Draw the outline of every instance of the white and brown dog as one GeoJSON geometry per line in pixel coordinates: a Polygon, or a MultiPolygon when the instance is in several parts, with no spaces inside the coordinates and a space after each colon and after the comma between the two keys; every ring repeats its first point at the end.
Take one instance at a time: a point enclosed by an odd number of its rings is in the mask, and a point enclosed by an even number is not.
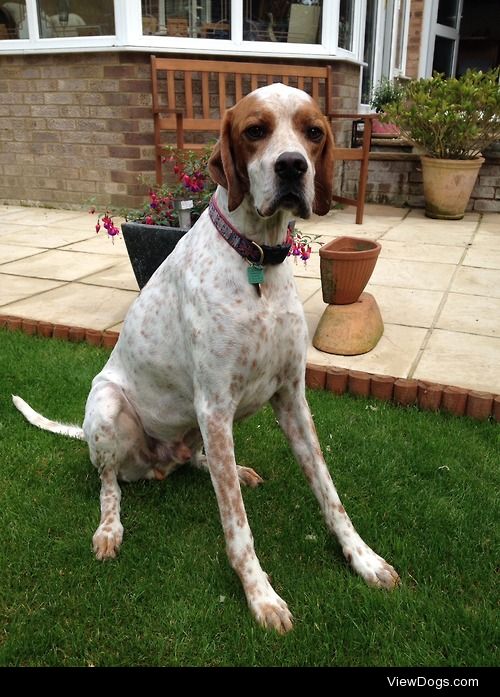
{"type": "Polygon", "coordinates": [[[162,478],[185,461],[208,469],[216,494],[230,562],[240,578],[252,613],[261,624],[284,633],[292,628],[292,617],[285,602],[275,593],[257,557],[240,490],[240,481],[254,487],[263,480],[252,470],[235,464],[232,422],[253,413],[270,400],[280,425],[318,500],[330,530],[337,536],[346,559],[368,584],[392,589],[399,581],[396,571],[362,541],[344,510],[323,457],[305,395],[305,371],[308,336],[302,305],[296,294],[291,263],[287,260],[285,243],[289,218],[326,214],[330,208],[333,170],[332,153],[333,141],[328,122],[308,94],[280,83],[255,90],[224,115],[220,140],[209,162],[211,176],[219,185],[212,204],[149,281],[129,311],[118,342],[103,370],[94,379],[87,403],[83,429],[56,424],[35,413],[20,397],[13,398],[16,405],[34,425],[85,440],[101,479],[101,520],[92,540],[97,559],[114,557],[122,541],[119,479],[162,478]]]}

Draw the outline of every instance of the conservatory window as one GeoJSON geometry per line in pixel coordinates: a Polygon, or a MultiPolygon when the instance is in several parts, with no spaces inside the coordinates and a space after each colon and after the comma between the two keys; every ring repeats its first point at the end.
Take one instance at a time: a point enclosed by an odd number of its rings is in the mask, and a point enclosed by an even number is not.
{"type": "Polygon", "coordinates": [[[367,0],[365,27],[364,54],[364,65],[362,71],[361,103],[369,104],[374,84],[375,56],[375,48],[377,29],[377,20],[378,0],[367,0]]]}
{"type": "Polygon", "coordinates": [[[339,18],[338,41],[338,46],[348,51],[353,51],[354,35],[354,0],[340,0],[339,7],[339,18]]]}
{"type": "Polygon", "coordinates": [[[247,41],[264,41],[309,44],[321,44],[321,30],[322,0],[318,0],[305,3],[276,0],[269,2],[263,2],[259,0],[245,0],[244,5],[244,15],[243,38],[247,41]]]}
{"type": "Polygon", "coordinates": [[[28,39],[28,29],[26,15],[26,2],[24,0],[20,2],[6,2],[0,1],[0,40],[11,39],[28,39]]]}
{"type": "Polygon", "coordinates": [[[88,36],[115,35],[114,7],[113,0],[37,0],[37,7],[40,38],[83,37],[88,36]]]}
{"type": "Polygon", "coordinates": [[[142,31],[144,35],[217,39],[231,39],[231,0],[195,0],[191,1],[181,0],[142,0],[141,4],[142,12],[142,31]]]}

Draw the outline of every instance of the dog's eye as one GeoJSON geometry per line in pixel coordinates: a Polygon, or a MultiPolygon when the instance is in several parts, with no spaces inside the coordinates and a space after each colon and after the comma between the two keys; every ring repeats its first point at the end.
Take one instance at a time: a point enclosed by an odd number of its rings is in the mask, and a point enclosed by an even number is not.
{"type": "Polygon", "coordinates": [[[324,133],[322,129],[318,127],[309,127],[306,132],[307,136],[310,140],[314,142],[318,142],[322,140],[324,133]]]}
{"type": "Polygon", "coordinates": [[[258,140],[264,138],[266,134],[266,130],[264,126],[258,125],[248,127],[245,131],[245,135],[251,140],[258,140]]]}

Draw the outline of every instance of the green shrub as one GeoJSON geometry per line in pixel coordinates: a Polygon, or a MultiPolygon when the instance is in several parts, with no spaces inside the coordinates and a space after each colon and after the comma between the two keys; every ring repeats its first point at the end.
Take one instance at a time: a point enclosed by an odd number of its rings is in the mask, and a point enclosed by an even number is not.
{"type": "Polygon", "coordinates": [[[400,129],[402,135],[419,147],[430,157],[445,159],[474,159],[480,155],[481,150],[500,138],[500,87],[499,82],[500,68],[485,72],[468,70],[461,78],[446,78],[441,74],[435,74],[432,78],[409,81],[399,98],[385,105],[381,120],[395,123],[400,129]]]}

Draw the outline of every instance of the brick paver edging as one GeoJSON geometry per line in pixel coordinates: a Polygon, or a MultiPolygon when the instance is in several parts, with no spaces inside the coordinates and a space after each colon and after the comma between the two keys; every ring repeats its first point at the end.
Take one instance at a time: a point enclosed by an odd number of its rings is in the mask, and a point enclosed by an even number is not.
{"type": "MultiPolygon", "coordinates": [[[[500,395],[420,380],[399,378],[336,367],[308,364],[306,370],[306,386],[312,389],[325,389],[339,396],[347,392],[356,396],[372,397],[385,401],[390,401],[401,406],[418,406],[421,410],[449,412],[457,416],[465,415],[477,420],[486,420],[492,417],[496,422],[500,422],[500,395]]],[[[120,333],[106,330],[102,331],[27,319],[0,314],[0,327],[12,331],[21,331],[29,335],[36,335],[78,342],[85,341],[90,345],[114,348],[120,333]]]]}

